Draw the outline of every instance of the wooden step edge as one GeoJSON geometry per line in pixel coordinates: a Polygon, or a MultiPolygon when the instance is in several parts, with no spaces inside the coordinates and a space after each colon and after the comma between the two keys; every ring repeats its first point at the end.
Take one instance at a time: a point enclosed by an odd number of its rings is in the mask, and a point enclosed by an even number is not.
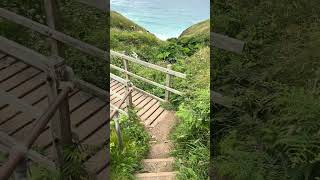
{"type": "Polygon", "coordinates": [[[174,162],[175,159],[172,157],[168,157],[170,158],[164,158],[150,159],[145,159],[141,161],[145,163],[149,163],[164,162],[170,162],[170,163],[174,162]]]}
{"type": "Polygon", "coordinates": [[[149,173],[139,173],[135,175],[135,176],[139,178],[139,177],[142,178],[146,178],[151,177],[149,178],[153,177],[151,178],[160,177],[175,177],[178,172],[174,171],[172,172],[165,172],[149,173]]]}

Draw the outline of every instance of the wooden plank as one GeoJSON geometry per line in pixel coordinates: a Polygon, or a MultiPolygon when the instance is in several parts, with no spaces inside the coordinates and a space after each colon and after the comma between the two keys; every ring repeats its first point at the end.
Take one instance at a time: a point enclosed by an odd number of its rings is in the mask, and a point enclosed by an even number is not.
{"type": "Polygon", "coordinates": [[[132,77],[136,77],[135,78],[140,80],[142,81],[158,87],[170,92],[180,95],[182,95],[185,94],[179,91],[164,85],[158,83],[153,81],[140,76],[133,73],[125,70],[116,66],[115,66],[111,64],[110,63],[110,67],[124,73],[126,73],[132,77]]]}
{"type": "MultiPolygon", "coordinates": [[[[25,96],[21,97],[21,101],[22,100],[34,106],[35,105],[41,101],[38,100],[45,101],[46,99],[46,93],[44,88],[42,86],[31,93],[25,96]]],[[[20,112],[12,106],[8,106],[0,111],[1,116],[0,117],[0,125],[6,122],[6,121],[18,116],[18,115],[22,113],[20,112]]],[[[47,103],[41,105],[41,108],[47,108],[47,103]]]]}
{"type": "Polygon", "coordinates": [[[148,96],[145,98],[145,99],[138,104],[137,103],[136,107],[138,110],[139,111],[148,103],[152,100],[152,98],[148,96]]]}
{"type": "MultiPolygon", "coordinates": [[[[34,118],[34,116],[24,113],[19,113],[17,114],[19,115],[15,116],[4,124],[1,125],[2,130],[3,129],[7,129],[4,131],[8,132],[9,135],[15,135],[18,131],[22,131],[26,126],[32,124],[34,121],[35,123],[36,118],[34,118]]],[[[41,100],[43,101],[38,102],[35,106],[35,108],[39,109],[41,107],[47,105],[46,101],[45,101],[46,99],[41,100]]],[[[31,132],[31,128],[24,136],[19,137],[15,136],[16,139],[22,140],[25,136],[31,132]]]]}
{"type": "Polygon", "coordinates": [[[105,148],[104,148],[98,152],[92,157],[87,161],[84,164],[90,172],[100,173],[98,172],[102,171],[106,166],[107,168],[108,160],[107,149],[105,148]]]}
{"type": "Polygon", "coordinates": [[[8,56],[3,59],[1,59],[0,64],[0,70],[2,70],[10,66],[16,62],[17,60],[12,57],[8,56]]]}
{"type": "Polygon", "coordinates": [[[81,91],[76,92],[73,96],[69,98],[70,104],[69,102],[69,107],[72,113],[77,109],[81,107],[86,103],[92,99],[93,99],[93,96],[90,95],[81,91]]]}
{"type": "Polygon", "coordinates": [[[87,5],[101,10],[105,12],[108,12],[109,11],[109,7],[108,2],[107,0],[76,0],[79,2],[87,5]]]}
{"type": "Polygon", "coordinates": [[[232,38],[219,34],[212,32],[211,33],[212,38],[211,45],[213,47],[215,47],[229,51],[237,53],[242,53],[244,46],[244,42],[236,39],[232,38]]]}
{"type": "Polygon", "coordinates": [[[71,120],[72,126],[78,127],[76,126],[78,126],[86,119],[90,117],[95,114],[97,110],[104,106],[106,102],[102,102],[100,99],[94,98],[87,102],[71,114],[71,120]]]}
{"type": "Polygon", "coordinates": [[[99,98],[104,101],[107,101],[109,96],[110,96],[108,92],[91,84],[79,79],[76,79],[72,81],[74,82],[76,87],[82,90],[99,98]]]}
{"type": "Polygon", "coordinates": [[[149,111],[150,108],[152,108],[152,106],[156,104],[158,101],[154,99],[152,99],[149,103],[144,106],[140,111],[138,111],[137,115],[141,117],[142,115],[149,111]]]}
{"type": "Polygon", "coordinates": [[[38,118],[42,115],[42,112],[28,104],[21,100],[17,98],[13,95],[4,91],[3,92],[0,88],[0,102],[8,104],[15,107],[18,111],[24,112],[37,119],[38,118]]]}
{"type": "Polygon", "coordinates": [[[110,176],[110,165],[109,165],[101,171],[97,176],[97,180],[102,180],[111,179],[109,178],[110,176]]]}
{"type": "Polygon", "coordinates": [[[135,106],[136,106],[146,99],[148,96],[146,95],[141,94],[143,95],[137,99],[137,100],[133,102],[135,106]]]}
{"type": "Polygon", "coordinates": [[[9,90],[14,88],[33,77],[37,75],[41,72],[33,68],[30,68],[30,67],[13,76],[9,79],[1,83],[0,84],[0,89],[2,89],[6,91],[10,91],[9,90]]]}
{"type": "Polygon", "coordinates": [[[103,107],[98,109],[95,113],[82,119],[82,123],[78,126],[75,128],[75,132],[78,134],[80,141],[83,141],[89,137],[95,134],[95,132],[108,123],[108,106],[103,106],[103,107]]]}
{"type": "MultiPolygon", "coordinates": [[[[68,45],[76,48],[90,55],[107,60],[109,56],[109,53],[89,44],[88,44],[64,34],[49,27],[31,20],[22,16],[18,15],[3,8],[0,8],[0,17],[2,17],[8,20],[16,23],[23,26],[31,29],[46,36],[48,36],[55,39],[68,45]]],[[[38,59],[36,58],[28,58],[31,59],[38,59]]],[[[0,48],[0,50],[4,50],[2,49],[0,48]]]]}
{"type": "Polygon", "coordinates": [[[19,86],[11,91],[16,97],[20,98],[30,93],[36,89],[40,87],[45,84],[45,78],[44,74],[40,74],[40,75],[35,77],[28,81],[27,81],[20,86],[19,86]]]}
{"type": "Polygon", "coordinates": [[[159,115],[150,125],[150,127],[155,127],[158,123],[162,121],[162,119],[166,117],[169,112],[167,111],[165,111],[159,115]]]}
{"type": "MultiPolygon", "coordinates": [[[[61,65],[63,62],[63,60],[59,58],[50,58],[50,59],[38,53],[19,44],[0,36],[0,50],[5,51],[10,55],[21,60],[26,63],[32,66],[44,71],[49,72],[49,71],[51,67],[55,67],[61,65]]],[[[1,9],[3,8],[0,8],[0,15],[1,13],[1,9]]]]}
{"type": "MultiPolygon", "coordinates": [[[[110,124],[108,121],[108,123],[96,130],[95,133],[88,137],[87,137],[80,142],[82,143],[90,145],[93,145],[106,144],[109,142],[105,142],[110,139],[110,124]]],[[[106,108],[108,108],[107,106],[106,108]]]]}
{"type": "Polygon", "coordinates": [[[133,90],[134,89],[143,93],[161,102],[165,102],[165,100],[152,94],[141,89],[135,86],[133,86],[133,90]]]}
{"type": "Polygon", "coordinates": [[[140,119],[144,121],[147,121],[150,116],[159,108],[160,108],[160,102],[158,102],[152,106],[151,105],[151,109],[150,107],[143,115],[141,115],[140,119]]]}
{"type": "Polygon", "coordinates": [[[0,83],[2,83],[2,82],[7,80],[8,79],[21,71],[25,70],[29,66],[23,63],[20,62],[16,63],[6,68],[5,70],[1,71],[0,72],[0,83]]]}
{"type": "Polygon", "coordinates": [[[155,110],[149,118],[148,116],[148,118],[145,122],[145,124],[149,126],[150,125],[165,111],[162,107],[159,107],[156,111],[155,110]]]}
{"type": "Polygon", "coordinates": [[[144,66],[158,71],[164,72],[164,73],[172,75],[178,77],[186,79],[186,74],[181,73],[176,71],[171,70],[157,65],[149,63],[145,61],[125,55],[111,50],[111,55],[114,56],[122,58],[130,61],[144,66]]]}
{"type": "MultiPolygon", "coordinates": [[[[56,169],[56,167],[54,163],[44,156],[32,150],[29,150],[27,153],[27,157],[32,160],[32,161],[40,164],[45,166],[49,169],[55,171],[56,169]]],[[[22,146],[22,144],[6,134],[2,132],[0,132],[0,137],[1,135],[0,141],[5,142],[7,146],[1,146],[7,148],[5,149],[2,148],[6,153],[8,153],[12,150],[11,148],[17,145],[22,146]]]]}
{"type": "Polygon", "coordinates": [[[1,52],[0,53],[0,60],[5,57],[7,56],[7,55],[1,52]]]}

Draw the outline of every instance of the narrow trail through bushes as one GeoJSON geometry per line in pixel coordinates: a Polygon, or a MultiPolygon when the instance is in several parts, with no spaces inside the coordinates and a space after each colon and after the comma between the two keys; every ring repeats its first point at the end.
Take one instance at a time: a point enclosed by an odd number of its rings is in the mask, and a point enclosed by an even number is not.
{"type": "Polygon", "coordinates": [[[142,162],[143,170],[136,174],[137,178],[142,180],[155,179],[168,180],[175,179],[176,172],[173,171],[173,166],[174,158],[170,157],[170,154],[173,148],[173,144],[169,139],[170,132],[177,123],[177,119],[174,111],[166,111],[166,114],[154,127],[146,126],[146,129],[149,134],[151,138],[150,143],[150,150],[146,158],[142,162]]]}

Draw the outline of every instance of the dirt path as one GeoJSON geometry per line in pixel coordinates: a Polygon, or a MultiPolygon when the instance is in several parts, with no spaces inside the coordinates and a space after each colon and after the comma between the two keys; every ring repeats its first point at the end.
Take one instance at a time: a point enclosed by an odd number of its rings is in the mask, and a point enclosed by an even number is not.
{"type": "Polygon", "coordinates": [[[151,137],[150,146],[150,150],[146,160],[145,158],[142,163],[144,168],[140,173],[135,176],[141,180],[171,180],[175,179],[176,172],[173,172],[173,167],[172,167],[174,160],[170,155],[170,153],[173,147],[172,143],[169,139],[169,136],[172,129],[176,124],[177,120],[175,116],[175,112],[171,111],[165,111],[166,115],[162,118],[152,127],[146,127],[147,130],[151,137]]]}

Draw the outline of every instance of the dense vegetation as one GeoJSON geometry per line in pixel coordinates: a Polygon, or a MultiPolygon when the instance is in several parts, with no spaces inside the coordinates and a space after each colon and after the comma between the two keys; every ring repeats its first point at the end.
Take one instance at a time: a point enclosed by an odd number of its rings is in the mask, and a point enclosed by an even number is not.
{"type": "MultiPolygon", "coordinates": [[[[209,49],[209,20],[197,24],[185,30],[179,38],[173,38],[166,41],[162,41],[158,39],[153,35],[133,22],[115,12],[111,12],[111,49],[125,53],[131,56],[135,56],[141,59],[164,67],[168,64],[172,64],[174,70],[186,73],[188,77],[186,82],[175,78],[173,84],[175,88],[186,91],[187,95],[183,97],[177,96],[173,96],[171,100],[171,105],[165,107],[177,110],[177,115],[179,119],[179,123],[172,135],[172,140],[174,141],[175,147],[173,154],[176,158],[176,168],[179,172],[178,179],[208,179],[209,147],[209,94],[209,68],[210,64],[209,49]]],[[[136,66],[132,63],[130,66],[130,71],[160,83],[165,82],[165,75],[152,70],[136,66]]],[[[163,97],[164,91],[138,81],[132,81],[135,85],[156,95],[163,97]]],[[[122,61],[112,57],[111,63],[122,67],[122,61]]],[[[111,72],[116,74],[116,70],[111,72]]]]}
{"type": "Polygon", "coordinates": [[[253,0],[241,1],[232,0],[228,1],[217,0],[212,2],[212,19],[214,26],[214,30],[245,41],[246,47],[242,56],[220,50],[214,50],[214,66],[212,82],[215,90],[235,99],[235,108],[229,109],[217,106],[214,110],[214,122],[217,145],[213,147],[217,154],[212,161],[217,174],[237,180],[256,180],[315,179],[319,179],[320,158],[319,131],[320,126],[319,119],[320,112],[319,99],[319,78],[320,66],[319,62],[320,54],[318,49],[320,44],[320,12],[319,0],[306,0],[280,1],[275,0],[257,1],[253,0]]]}
{"type": "Polygon", "coordinates": [[[138,122],[140,121],[133,110],[129,119],[127,116],[121,116],[119,122],[121,125],[123,142],[123,146],[124,147],[120,148],[118,140],[116,134],[114,126],[114,122],[111,123],[111,128],[112,126],[110,137],[111,166],[110,177],[111,179],[120,180],[125,180],[134,179],[134,173],[141,168],[139,163],[146,155],[148,151],[149,147],[149,136],[142,125],[138,122]]]}

